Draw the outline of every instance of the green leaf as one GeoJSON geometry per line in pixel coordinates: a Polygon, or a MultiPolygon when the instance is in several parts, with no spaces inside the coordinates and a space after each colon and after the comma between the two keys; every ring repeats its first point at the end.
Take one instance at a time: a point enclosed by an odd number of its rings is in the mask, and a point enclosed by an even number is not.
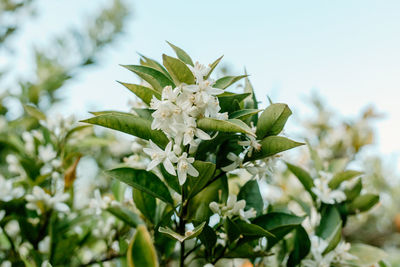
{"type": "Polygon", "coordinates": [[[179,185],[179,181],[177,176],[172,175],[166,171],[163,165],[161,163],[160,168],[161,172],[165,182],[169,185],[168,186],[172,188],[172,189],[180,194],[181,192],[181,186],[179,185]]]}
{"type": "Polygon", "coordinates": [[[134,228],[135,228],[139,225],[144,223],[137,214],[136,214],[127,208],[126,208],[122,206],[112,206],[108,208],[107,207],[107,211],[114,215],[116,217],[124,222],[130,226],[134,228]]]}
{"type": "Polygon", "coordinates": [[[161,72],[170,79],[172,79],[166,69],[158,62],[157,61],[147,57],[141,54],[139,54],[144,61],[141,61],[141,64],[144,66],[150,67],[159,70],[161,72]]]}
{"type": "Polygon", "coordinates": [[[150,140],[150,139],[156,144],[164,148],[168,142],[168,139],[162,131],[156,130],[151,130],[151,122],[145,119],[129,114],[120,114],[112,113],[108,114],[101,115],[88,119],[81,121],[88,123],[98,125],[120,131],[129,134],[136,136],[143,139],[150,140]]]}
{"type": "Polygon", "coordinates": [[[240,190],[239,194],[238,195],[238,200],[244,199],[246,202],[246,210],[252,208],[256,211],[258,215],[262,214],[263,210],[264,204],[260,191],[258,184],[256,180],[249,180],[240,190]]]}
{"type": "Polygon", "coordinates": [[[362,212],[366,211],[370,209],[379,202],[379,196],[374,194],[369,193],[367,194],[361,195],[357,197],[353,200],[353,202],[348,205],[348,210],[349,214],[353,214],[358,212],[362,212]]]}
{"type": "Polygon", "coordinates": [[[140,211],[143,215],[153,223],[155,222],[156,206],[156,199],[152,196],[149,194],[137,189],[134,187],[132,192],[133,200],[135,204],[135,205],[140,211]]]}
{"type": "Polygon", "coordinates": [[[226,76],[221,78],[217,80],[213,86],[213,87],[221,89],[225,89],[236,82],[242,79],[243,78],[247,77],[247,75],[241,75],[239,76],[226,76]]]}
{"type": "Polygon", "coordinates": [[[360,195],[362,188],[362,182],[361,178],[359,178],[353,187],[349,189],[345,189],[344,192],[346,195],[346,201],[351,201],[353,200],[360,195]]]}
{"type": "Polygon", "coordinates": [[[342,222],[339,211],[337,209],[334,205],[327,205],[322,208],[321,215],[321,220],[319,225],[316,230],[316,235],[320,237],[328,242],[328,246],[324,253],[328,253],[328,252],[336,247],[340,240],[340,236],[337,238],[341,231],[342,226],[342,222]]]}
{"type": "Polygon", "coordinates": [[[132,112],[133,111],[141,118],[151,121],[153,120],[152,114],[154,110],[153,110],[146,108],[132,108],[132,112]]]}
{"type": "Polygon", "coordinates": [[[217,236],[213,228],[209,226],[206,224],[203,229],[200,235],[198,236],[200,240],[205,247],[206,249],[211,250],[215,245],[217,241],[217,236]]]}
{"type": "Polygon", "coordinates": [[[210,65],[210,69],[208,73],[205,77],[205,79],[208,79],[212,73],[223,57],[222,55],[221,57],[220,57],[211,64],[210,65]]]}
{"type": "Polygon", "coordinates": [[[238,220],[240,221],[236,221],[236,224],[240,230],[240,233],[245,236],[262,237],[275,238],[274,234],[268,231],[256,224],[251,224],[238,220]]]}
{"type": "Polygon", "coordinates": [[[120,65],[122,66],[133,72],[148,83],[157,91],[161,93],[163,88],[167,86],[170,86],[175,87],[175,85],[168,77],[158,70],[153,68],[139,65],[120,65]]]}
{"type": "Polygon", "coordinates": [[[107,171],[106,170],[106,174],[127,184],[135,188],[151,195],[165,202],[173,205],[173,200],[166,185],[154,174],[150,172],[143,170],[139,170],[131,168],[124,167],[122,168],[118,168],[107,171]]]}
{"type": "Polygon", "coordinates": [[[235,241],[239,238],[240,234],[240,230],[236,223],[231,220],[231,219],[227,217],[224,222],[224,228],[228,238],[229,242],[231,243],[235,241]]]}
{"type": "Polygon", "coordinates": [[[341,172],[335,175],[329,183],[330,184],[328,184],[331,189],[335,189],[339,187],[341,183],[345,181],[350,180],[363,174],[362,172],[352,170],[348,170],[348,171],[341,172]]]}
{"type": "Polygon", "coordinates": [[[238,119],[245,120],[256,114],[262,110],[256,109],[240,109],[242,110],[238,110],[230,114],[229,113],[229,118],[232,119],[238,119]]]}
{"type": "Polygon", "coordinates": [[[306,190],[311,196],[314,200],[316,198],[315,194],[311,190],[314,186],[313,180],[309,173],[305,170],[300,167],[296,166],[286,162],[286,164],[288,168],[298,179],[304,187],[306,190]]]}
{"type": "Polygon", "coordinates": [[[212,211],[209,209],[209,205],[212,201],[219,202],[219,195],[223,196],[222,197],[222,201],[226,201],[228,193],[228,184],[226,175],[221,177],[206,187],[189,201],[188,206],[188,210],[187,208],[188,213],[187,217],[188,221],[192,220],[198,222],[202,222],[208,219],[212,215],[212,211]]]}
{"type": "Polygon", "coordinates": [[[150,105],[151,100],[154,95],[157,99],[161,99],[161,94],[157,91],[151,88],[144,86],[135,84],[131,84],[122,82],[117,81],[124,86],[132,92],[138,97],[145,103],[148,105],[150,105]]]}
{"type": "Polygon", "coordinates": [[[297,226],[296,229],[294,237],[294,248],[292,252],[290,254],[288,259],[287,266],[290,267],[298,266],[299,263],[307,256],[310,251],[311,246],[311,242],[307,233],[302,226],[297,226]]]}
{"type": "Polygon", "coordinates": [[[173,230],[167,227],[159,227],[158,231],[167,235],[180,242],[182,242],[186,240],[192,239],[200,235],[206,223],[207,222],[204,222],[194,228],[193,230],[189,231],[186,232],[185,235],[182,235],[173,231],[173,230]]]}
{"type": "Polygon", "coordinates": [[[175,84],[178,85],[182,83],[189,84],[194,84],[195,82],[195,77],[194,77],[192,72],[191,71],[184,62],[179,59],[174,58],[163,54],[163,64],[166,68],[170,74],[175,84]]]}
{"type": "Polygon", "coordinates": [[[221,112],[226,112],[230,113],[236,111],[236,110],[241,107],[238,104],[236,108],[234,107],[236,106],[231,104],[234,102],[236,102],[240,104],[244,99],[250,95],[250,93],[237,94],[228,92],[226,92],[217,96],[218,98],[221,109],[220,113],[221,112]]]}
{"type": "Polygon", "coordinates": [[[264,138],[262,137],[273,135],[277,135],[281,132],[285,125],[287,120],[292,113],[288,106],[286,104],[276,103],[267,107],[261,114],[258,120],[256,134],[259,139],[264,138]]]}
{"type": "Polygon", "coordinates": [[[300,217],[290,214],[278,212],[273,212],[260,216],[253,220],[252,223],[258,225],[271,233],[276,237],[274,238],[268,238],[268,248],[271,248],[285,236],[303,222],[304,217],[300,217]]]}
{"type": "Polygon", "coordinates": [[[216,168],[216,165],[210,162],[199,161],[197,159],[193,164],[194,168],[199,172],[199,176],[197,177],[188,176],[188,182],[186,183],[188,188],[188,194],[187,198],[190,199],[193,197],[202,190],[207,183],[212,179],[216,168]]]}
{"type": "Polygon", "coordinates": [[[107,110],[103,111],[94,111],[88,112],[91,114],[96,116],[105,115],[119,115],[134,116],[134,114],[126,112],[117,111],[111,110],[107,110]]]}
{"type": "Polygon", "coordinates": [[[237,119],[221,120],[216,119],[212,118],[202,118],[197,121],[197,127],[205,131],[216,131],[232,133],[241,133],[248,134],[254,136],[254,135],[249,127],[242,121],[237,119]]]}
{"type": "Polygon", "coordinates": [[[46,115],[37,108],[33,106],[29,105],[23,105],[24,108],[27,113],[32,117],[33,117],[38,120],[46,120],[46,115]]]}
{"type": "Polygon", "coordinates": [[[304,143],[296,142],[285,137],[279,136],[269,136],[265,138],[260,142],[261,146],[261,147],[260,151],[255,151],[251,157],[246,157],[245,160],[246,161],[265,158],[290,149],[303,145],[304,145],[304,143]]]}
{"type": "Polygon", "coordinates": [[[366,267],[371,266],[386,258],[387,254],[382,250],[376,247],[371,246],[366,244],[352,244],[351,249],[350,247],[349,253],[357,257],[356,259],[349,261],[349,263],[355,266],[366,267]]]}
{"type": "Polygon", "coordinates": [[[193,62],[190,56],[182,49],[178,47],[167,41],[167,42],[172,48],[175,52],[178,58],[186,64],[193,66],[194,66],[193,62]]]}
{"type": "MultiPolygon", "coordinates": [[[[258,109],[258,103],[255,94],[254,89],[249,79],[248,80],[248,76],[245,77],[245,81],[244,92],[247,93],[251,93],[251,97],[246,99],[245,100],[245,105],[244,105],[246,109],[258,109]]],[[[247,75],[247,73],[245,70],[245,75],[247,75]]],[[[257,121],[256,120],[255,125],[257,125],[257,121]]]]}
{"type": "Polygon", "coordinates": [[[157,267],[159,266],[156,252],[154,247],[149,233],[144,225],[137,226],[137,230],[130,243],[127,252],[127,261],[129,267],[140,267],[144,266],[149,267],[157,267]]]}

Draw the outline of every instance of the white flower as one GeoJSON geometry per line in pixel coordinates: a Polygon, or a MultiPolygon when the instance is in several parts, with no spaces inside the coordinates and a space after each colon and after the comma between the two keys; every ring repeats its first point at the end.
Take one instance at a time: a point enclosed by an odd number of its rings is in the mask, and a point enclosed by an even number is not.
{"type": "Polygon", "coordinates": [[[57,152],[54,150],[52,145],[50,144],[45,145],[47,146],[39,146],[38,150],[38,154],[39,158],[41,161],[46,163],[53,159],[57,156],[57,152]]]}
{"type": "Polygon", "coordinates": [[[54,209],[60,212],[64,213],[70,210],[67,204],[63,203],[69,198],[69,193],[64,193],[60,191],[53,196],[52,196],[45,192],[42,188],[38,186],[34,186],[31,194],[26,195],[25,199],[29,202],[26,205],[27,209],[36,210],[40,214],[48,209],[54,209]]]}
{"type": "Polygon", "coordinates": [[[165,149],[165,151],[160,148],[150,140],[149,142],[151,147],[152,148],[145,148],[143,149],[144,153],[145,153],[150,156],[152,161],[148,164],[147,171],[151,170],[157,166],[161,163],[162,163],[167,172],[171,174],[172,175],[176,175],[175,169],[172,163],[173,162],[177,162],[177,158],[173,151],[172,150],[172,142],[168,143],[165,149]]]}
{"type": "Polygon", "coordinates": [[[180,87],[177,87],[174,89],[173,90],[171,86],[167,86],[163,89],[162,94],[162,100],[168,100],[172,102],[176,102],[177,100],[177,98],[180,92],[180,87]]]}
{"type": "Polygon", "coordinates": [[[22,135],[22,139],[24,140],[25,144],[25,150],[29,153],[33,153],[35,150],[35,146],[34,139],[33,135],[29,132],[23,132],[22,135]]]}
{"type": "Polygon", "coordinates": [[[146,164],[143,162],[141,160],[139,155],[131,155],[131,156],[123,158],[124,163],[128,165],[133,168],[138,169],[146,169],[146,164]]]}
{"type": "Polygon", "coordinates": [[[227,172],[235,170],[237,167],[242,166],[243,159],[238,155],[234,154],[233,152],[229,152],[227,156],[227,160],[228,159],[234,162],[231,163],[231,164],[221,168],[223,171],[227,172]]]}
{"type": "Polygon", "coordinates": [[[205,76],[208,75],[209,71],[210,71],[210,67],[204,66],[206,65],[201,64],[198,62],[197,62],[193,65],[195,66],[188,65],[189,68],[192,72],[195,77],[197,82],[202,82],[205,76]]]}
{"type": "Polygon", "coordinates": [[[6,157],[6,161],[8,165],[8,170],[12,173],[16,173],[20,175],[20,176],[24,176],[25,172],[24,170],[19,163],[19,162],[18,158],[14,155],[12,154],[8,154],[6,157]]]}
{"type": "Polygon", "coordinates": [[[50,250],[50,236],[46,236],[45,238],[41,240],[38,244],[38,248],[41,253],[48,253],[50,250]]]}
{"type": "Polygon", "coordinates": [[[231,218],[233,216],[239,216],[240,219],[247,222],[248,223],[250,223],[249,219],[256,217],[256,211],[252,208],[246,211],[244,211],[244,210],[246,206],[246,202],[245,200],[241,200],[237,201],[237,196],[235,195],[229,195],[227,201],[226,205],[221,205],[216,202],[212,202],[209,204],[209,208],[215,213],[220,215],[222,217],[227,217],[231,218]]]}
{"type": "Polygon", "coordinates": [[[210,263],[207,263],[207,264],[202,267],[214,267],[214,265],[210,263]]]}
{"type": "Polygon", "coordinates": [[[242,141],[238,141],[238,144],[241,146],[246,147],[248,156],[251,157],[253,152],[253,150],[258,151],[261,149],[261,145],[258,139],[257,141],[255,137],[250,135],[246,135],[248,139],[249,140],[242,141]]]}
{"type": "Polygon", "coordinates": [[[90,200],[90,202],[89,207],[94,209],[96,214],[96,215],[100,215],[102,211],[108,208],[112,202],[112,200],[110,197],[106,196],[102,197],[99,189],[96,189],[94,192],[94,198],[90,200]]]}
{"type": "Polygon", "coordinates": [[[194,158],[192,157],[187,158],[187,154],[185,151],[177,160],[177,168],[178,178],[180,185],[183,185],[185,182],[188,174],[196,178],[199,174],[199,172],[193,167],[192,163],[194,162],[194,158]]]}
{"type": "Polygon", "coordinates": [[[351,244],[343,241],[339,243],[333,251],[334,257],[334,261],[340,263],[341,263],[345,261],[357,259],[358,258],[354,255],[349,253],[351,246],[351,244]]]}
{"type": "Polygon", "coordinates": [[[22,188],[24,187],[14,187],[14,184],[12,179],[6,179],[2,176],[0,174],[0,200],[6,202],[10,201],[11,200],[22,197],[25,192],[26,191],[22,188]]]}
{"type": "Polygon", "coordinates": [[[331,174],[324,172],[320,172],[320,178],[315,179],[314,182],[314,187],[311,189],[318,198],[318,200],[324,203],[329,204],[339,203],[345,200],[346,200],[346,196],[344,192],[338,189],[336,189],[332,190],[328,185],[333,176],[331,174]]]}
{"type": "Polygon", "coordinates": [[[264,161],[260,160],[256,160],[258,161],[248,162],[247,162],[244,166],[247,171],[251,174],[252,174],[253,178],[261,179],[267,175],[270,175],[272,172],[272,167],[264,161]]]}

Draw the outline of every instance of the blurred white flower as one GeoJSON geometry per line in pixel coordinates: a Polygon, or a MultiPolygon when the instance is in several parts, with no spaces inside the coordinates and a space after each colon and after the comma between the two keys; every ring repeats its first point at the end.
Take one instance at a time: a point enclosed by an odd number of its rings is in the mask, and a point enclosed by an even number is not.
{"type": "Polygon", "coordinates": [[[246,135],[246,136],[248,139],[249,140],[239,141],[238,140],[238,144],[241,146],[245,147],[247,151],[248,156],[251,157],[253,152],[253,150],[258,151],[261,149],[261,145],[258,139],[257,141],[255,137],[250,135],[246,135]]]}
{"type": "Polygon", "coordinates": [[[41,253],[48,253],[50,250],[50,236],[46,236],[45,238],[41,240],[38,244],[38,248],[41,253]]]}
{"type": "Polygon", "coordinates": [[[8,154],[6,157],[6,161],[8,165],[8,169],[11,173],[15,173],[21,176],[25,176],[25,172],[21,165],[20,164],[18,158],[14,155],[12,154],[8,154]]]}
{"type": "Polygon", "coordinates": [[[24,140],[25,144],[24,143],[25,149],[26,151],[31,154],[34,153],[35,149],[34,137],[33,136],[30,132],[23,132],[22,135],[22,139],[24,140]]]}
{"type": "Polygon", "coordinates": [[[103,212],[101,211],[106,209],[112,204],[113,200],[108,196],[106,196],[102,197],[99,189],[96,189],[94,192],[94,198],[90,200],[90,202],[89,207],[95,210],[96,215],[99,215],[103,212]]]}
{"type": "Polygon", "coordinates": [[[28,209],[35,210],[40,214],[45,211],[49,209],[54,209],[60,212],[64,213],[70,210],[68,205],[63,202],[69,199],[69,194],[59,191],[53,196],[45,192],[42,188],[38,186],[34,186],[31,194],[26,195],[25,199],[29,202],[25,205],[28,209]]]}
{"type": "Polygon", "coordinates": [[[51,144],[47,144],[46,146],[39,146],[38,149],[38,156],[41,161],[46,163],[49,162],[57,156],[57,152],[56,152],[51,144]]]}
{"type": "Polygon", "coordinates": [[[338,189],[331,189],[328,184],[333,177],[333,175],[329,173],[324,172],[320,171],[322,172],[319,172],[319,178],[315,179],[314,180],[314,187],[311,189],[314,194],[318,197],[318,200],[324,203],[329,204],[339,203],[345,200],[346,200],[346,196],[344,192],[342,190],[338,189]]]}
{"type": "Polygon", "coordinates": [[[8,235],[12,237],[16,237],[20,232],[20,228],[19,224],[17,220],[11,220],[5,225],[4,230],[8,235]]]}
{"type": "Polygon", "coordinates": [[[0,200],[6,202],[10,201],[14,199],[19,198],[23,196],[25,192],[24,188],[20,186],[15,187],[13,179],[5,179],[1,174],[0,176],[0,200]]]}
{"type": "Polygon", "coordinates": [[[232,171],[239,167],[243,167],[242,166],[243,159],[239,156],[241,155],[237,155],[232,152],[229,152],[227,156],[227,160],[228,159],[234,162],[226,166],[221,168],[223,171],[227,172],[232,171]]]}

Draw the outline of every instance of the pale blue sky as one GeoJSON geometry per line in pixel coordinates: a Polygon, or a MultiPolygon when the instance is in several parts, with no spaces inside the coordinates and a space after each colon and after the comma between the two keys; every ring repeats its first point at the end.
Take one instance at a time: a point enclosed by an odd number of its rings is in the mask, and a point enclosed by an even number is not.
{"type": "MultiPolygon", "coordinates": [[[[114,81],[119,80],[131,82],[135,81],[135,76],[117,64],[135,64],[139,61],[136,51],[159,60],[162,53],[173,54],[165,39],[185,49],[194,59],[207,64],[223,54],[226,62],[234,66],[233,74],[240,74],[246,66],[258,96],[263,101],[268,93],[274,101],[288,103],[300,118],[310,114],[305,100],[312,91],[317,91],[326,98],[328,104],[344,115],[355,115],[368,104],[372,104],[388,116],[378,124],[379,148],[385,154],[400,153],[400,43],[400,0],[375,0],[255,1],[149,1],[129,1],[134,13],[128,24],[125,36],[120,39],[117,45],[107,49],[102,57],[102,65],[92,68],[67,85],[68,103],[61,109],[67,113],[73,112],[82,117],[87,110],[102,109],[126,109],[131,94],[114,81]]],[[[39,10],[42,16],[25,30],[26,40],[34,38],[36,42],[54,34],[67,25],[76,24],[106,1],[50,0],[39,0],[39,10]]],[[[20,48],[27,47],[23,41],[20,48]]]]}

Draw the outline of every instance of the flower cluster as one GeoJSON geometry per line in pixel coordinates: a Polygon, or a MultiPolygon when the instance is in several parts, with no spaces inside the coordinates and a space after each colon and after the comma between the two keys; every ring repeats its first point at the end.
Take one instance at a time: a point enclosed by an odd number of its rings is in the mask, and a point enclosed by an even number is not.
{"type": "Polygon", "coordinates": [[[317,236],[313,236],[309,239],[311,239],[311,251],[312,259],[306,259],[302,261],[303,265],[306,267],[328,267],[333,265],[338,266],[346,265],[347,261],[357,259],[357,257],[349,253],[351,247],[350,243],[345,242],[343,241],[339,243],[335,249],[327,253],[324,253],[328,246],[328,242],[317,236]]]}
{"type": "Polygon", "coordinates": [[[249,219],[256,217],[256,211],[252,208],[246,211],[244,209],[246,206],[246,202],[245,200],[241,200],[237,201],[237,196],[235,195],[229,195],[226,205],[219,204],[216,202],[211,202],[209,205],[210,209],[215,213],[219,215],[223,218],[227,217],[230,218],[234,216],[239,216],[240,219],[249,223],[250,223],[249,219]]]}
{"type": "Polygon", "coordinates": [[[342,190],[338,189],[331,189],[328,184],[334,176],[330,173],[328,173],[320,171],[319,174],[319,178],[315,179],[314,182],[315,187],[312,188],[312,190],[319,200],[320,201],[324,203],[329,204],[339,203],[345,200],[346,200],[346,196],[344,192],[342,190]]]}
{"type": "Polygon", "coordinates": [[[150,142],[151,148],[145,148],[144,152],[150,156],[152,160],[147,169],[150,170],[162,163],[166,170],[173,175],[177,173],[180,185],[184,184],[188,174],[195,177],[198,176],[198,172],[192,165],[194,158],[188,156],[187,152],[183,152],[183,147],[189,145],[189,152],[193,152],[196,148],[201,140],[208,140],[212,138],[205,132],[197,127],[197,118],[208,117],[222,119],[228,119],[227,113],[220,113],[219,99],[215,96],[223,93],[223,89],[213,88],[215,81],[209,78],[205,78],[211,69],[196,62],[195,67],[189,66],[196,80],[196,84],[182,84],[174,88],[167,86],[163,89],[161,99],[160,100],[153,96],[150,107],[155,110],[152,114],[153,120],[151,127],[153,129],[162,130],[170,140],[164,151],[151,141],[150,142]]]}

